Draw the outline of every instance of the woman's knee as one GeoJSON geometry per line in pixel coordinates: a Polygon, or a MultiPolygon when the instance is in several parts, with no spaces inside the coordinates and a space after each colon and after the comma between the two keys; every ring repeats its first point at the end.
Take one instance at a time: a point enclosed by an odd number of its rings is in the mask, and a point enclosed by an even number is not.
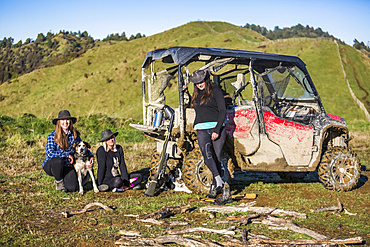
{"type": "Polygon", "coordinates": [[[73,167],[65,167],[64,174],[64,182],[65,188],[66,188],[68,192],[73,192],[78,191],[78,181],[77,174],[73,167]]]}
{"type": "Polygon", "coordinates": [[[118,188],[122,187],[123,183],[123,181],[121,177],[114,177],[111,182],[110,186],[113,190],[113,188],[118,188]]]}
{"type": "Polygon", "coordinates": [[[62,159],[59,157],[54,157],[45,163],[43,168],[46,173],[50,176],[58,176],[56,177],[62,176],[63,171],[64,167],[64,163],[62,159]]]}

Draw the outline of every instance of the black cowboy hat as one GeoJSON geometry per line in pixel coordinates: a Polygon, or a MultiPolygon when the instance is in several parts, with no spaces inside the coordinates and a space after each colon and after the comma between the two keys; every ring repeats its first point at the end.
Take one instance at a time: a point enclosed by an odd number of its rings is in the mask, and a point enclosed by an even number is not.
{"type": "Polygon", "coordinates": [[[58,113],[58,118],[53,119],[52,122],[55,125],[56,124],[58,120],[64,119],[68,119],[72,121],[73,125],[75,122],[76,124],[77,118],[71,116],[69,111],[67,110],[63,110],[58,113]]]}
{"type": "Polygon", "coordinates": [[[110,138],[114,136],[115,138],[118,134],[118,132],[112,133],[113,132],[109,129],[106,129],[108,130],[103,130],[105,131],[101,132],[101,137],[102,139],[98,142],[103,142],[110,139],[110,138]]]}
{"type": "Polygon", "coordinates": [[[194,73],[189,76],[190,81],[195,84],[198,84],[204,81],[207,76],[207,71],[203,70],[197,70],[193,72],[194,73]]]}

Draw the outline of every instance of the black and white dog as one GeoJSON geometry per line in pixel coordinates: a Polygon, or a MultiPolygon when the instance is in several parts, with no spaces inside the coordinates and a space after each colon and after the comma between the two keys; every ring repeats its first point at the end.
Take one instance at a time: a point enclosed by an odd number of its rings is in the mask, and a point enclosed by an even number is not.
{"type": "Polygon", "coordinates": [[[89,173],[90,176],[93,184],[93,188],[95,193],[99,192],[99,190],[96,184],[94,177],[92,168],[88,168],[88,165],[90,165],[90,157],[91,159],[90,152],[87,150],[92,147],[86,142],[81,141],[81,142],[75,144],[74,149],[75,147],[75,152],[74,156],[75,160],[74,167],[76,171],[78,177],[79,189],[79,195],[83,195],[84,191],[83,190],[83,178],[89,173]]]}

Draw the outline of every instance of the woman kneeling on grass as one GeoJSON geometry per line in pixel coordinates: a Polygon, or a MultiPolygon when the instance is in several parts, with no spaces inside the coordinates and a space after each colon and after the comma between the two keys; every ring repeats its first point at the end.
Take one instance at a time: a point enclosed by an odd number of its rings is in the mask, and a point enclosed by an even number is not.
{"type": "MultiPolygon", "coordinates": [[[[73,166],[74,160],[73,155],[75,150],[72,148],[72,144],[81,142],[81,139],[77,130],[73,126],[77,119],[71,116],[68,110],[59,111],[58,117],[51,122],[56,126],[55,130],[50,133],[47,138],[46,149],[46,157],[42,165],[44,170],[49,176],[53,176],[56,181],[56,190],[60,190],[66,192],[74,192],[78,190],[78,181],[77,174],[73,166]]],[[[90,166],[92,169],[94,162],[94,157],[90,152],[90,166]]],[[[87,175],[83,181],[88,181],[89,177],[87,175]]]]}
{"type": "Polygon", "coordinates": [[[133,187],[136,189],[140,189],[139,185],[142,179],[142,174],[128,174],[126,165],[122,146],[116,144],[116,137],[119,132],[113,133],[109,128],[101,133],[101,140],[102,146],[99,147],[97,151],[98,171],[97,177],[98,181],[98,187],[100,191],[106,191],[110,190],[113,192],[121,192],[133,187]]]}

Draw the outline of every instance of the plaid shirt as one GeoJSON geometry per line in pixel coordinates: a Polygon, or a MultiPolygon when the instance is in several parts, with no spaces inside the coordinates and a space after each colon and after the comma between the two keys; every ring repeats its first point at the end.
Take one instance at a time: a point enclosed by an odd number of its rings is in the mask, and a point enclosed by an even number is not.
{"type": "Polygon", "coordinates": [[[60,157],[64,160],[65,164],[64,165],[69,167],[74,166],[68,162],[68,156],[73,154],[74,153],[74,149],[72,147],[73,143],[78,142],[82,141],[81,140],[80,136],[78,136],[74,139],[73,133],[69,131],[67,135],[69,146],[68,150],[64,150],[60,148],[59,144],[56,143],[54,138],[55,134],[55,130],[49,134],[47,138],[46,149],[46,157],[42,165],[43,166],[49,160],[56,157],[60,157]]]}

